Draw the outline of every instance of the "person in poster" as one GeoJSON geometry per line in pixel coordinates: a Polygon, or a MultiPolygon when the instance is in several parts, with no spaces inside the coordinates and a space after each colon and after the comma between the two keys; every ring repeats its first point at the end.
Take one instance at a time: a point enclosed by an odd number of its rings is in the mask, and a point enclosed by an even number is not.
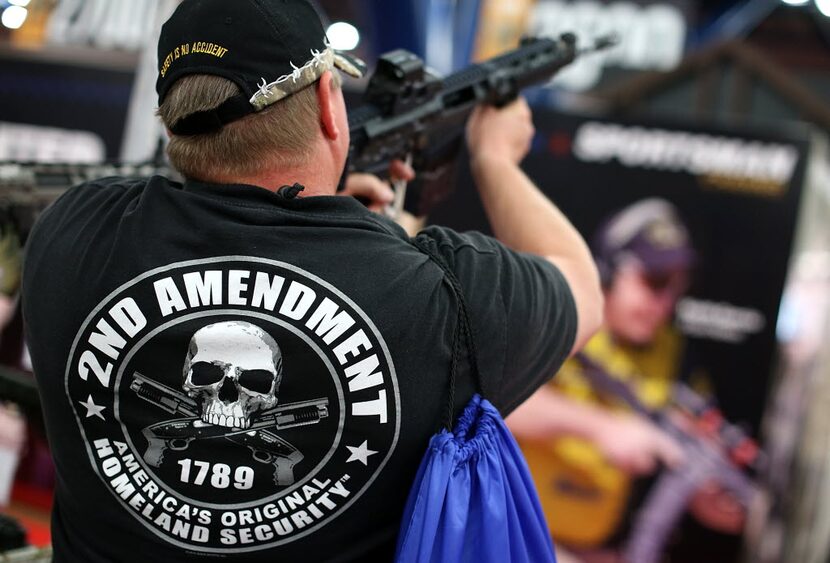
{"type": "Polygon", "coordinates": [[[578,550],[583,560],[596,561],[614,560],[614,549],[602,549],[617,544],[628,521],[635,477],[653,474],[663,464],[671,468],[683,462],[681,447],[647,417],[647,413],[638,413],[589,373],[603,372],[601,378],[623,383],[649,411],[661,409],[669,402],[683,354],[683,338],[672,325],[675,306],[687,290],[695,256],[687,229],[673,205],[663,199],[651,198],[626,206],[603,224],[594,240],[594,251],[605,294],[605,326],[576,357],[567,362],[556,378],[507,419],[519,439],[535,479],[554,539],[578,550]]]}

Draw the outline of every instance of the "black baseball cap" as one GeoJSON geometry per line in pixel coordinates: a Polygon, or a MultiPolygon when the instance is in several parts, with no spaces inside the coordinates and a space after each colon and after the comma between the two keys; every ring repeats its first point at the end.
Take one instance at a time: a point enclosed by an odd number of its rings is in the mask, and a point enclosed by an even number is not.
{"type": "Polygon", "coordinates": [[[599,231],[594,241],[594,256],[603,277],[609,276],[623,258],[630,257],[635,258],[645,272],[651,274],[660,274],[679,269],[688,269],[693,266],[696,256],[688,231],[674,205],[660,198],[650,198],[635,203],[625,208],[606,221],[599,231]]]}
{"type": "Polygon", "coordinates": [[[171,127],[173,134],[192,135],[216,131],[226,124],[266,107],[314,83],[325,71],[336,67],[355,77],[362,76],[366,66],[359,60],[329,47],[318,13],[306,0],[184,0],[162,27],[158,47],[159,74],[156,86],[160,104],[175,82],[185,76],[195,74],[219,75],[236,83],[242,91],[213,110],[194,113],[180,120],[171,127]]]}

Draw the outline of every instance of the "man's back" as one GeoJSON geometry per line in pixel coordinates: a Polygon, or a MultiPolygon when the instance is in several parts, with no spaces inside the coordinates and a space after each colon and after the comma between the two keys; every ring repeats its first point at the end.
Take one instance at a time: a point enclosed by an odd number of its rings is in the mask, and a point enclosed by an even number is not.
{"type": "MultiPolygon", "coordinates": [[[[253,560],[359,559],[394,542],[404,501],[429,437],[441,426],[449,397],[448,379],[453,350],[457,305],[442,281],[443,273],[396,225],[368,211],[351,198],[335,196],[294,198],[246,185],[173,184],[158,177],[148,181],[107,180],[75,188],[45,213],[30,239],[24,276],[24,307],[34,368],[39,382],[59,477],[55,504],[54,539],[58,560],[100,561],[179,560],[191,555],[220,554],[253,560]]],[[[576,331],[575,303],[561,273],[546,260],[510,252],[491,238],[431,228],[425,234],[461,280],[479,349],[483,393],[506,414],[554,373],[571,349],[576,331]]],[[[455,409],[466,403],[476,388],[464,369],[455,394],[455,409]]]]}

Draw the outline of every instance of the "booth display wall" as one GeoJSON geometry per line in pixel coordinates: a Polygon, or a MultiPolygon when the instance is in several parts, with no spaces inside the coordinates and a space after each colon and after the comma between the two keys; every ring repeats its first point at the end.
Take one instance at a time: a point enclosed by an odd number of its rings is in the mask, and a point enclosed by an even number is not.
{"type": "Polygon", "coordinates": [[[62,64],[8,58],[0,61],[0,122],[29,125],[32,137],[31,149],[25,150],[19,145],[26,140],[19,137],[7,141],[17,146],[1,147],[0,159],[62,161],[92,161],[117,158],[120,150],[134,74],[131,70],[91,67],[82,65],[72,66],[62,64]],[[72,158],[72,146],[55,148],[49,158],[38,158],[45,145],[50,146],[49,131],[41,132],[43,127],[64,131],[84,132],[93,136],[92,144],[101,146],[85,158],[72,158]]]}

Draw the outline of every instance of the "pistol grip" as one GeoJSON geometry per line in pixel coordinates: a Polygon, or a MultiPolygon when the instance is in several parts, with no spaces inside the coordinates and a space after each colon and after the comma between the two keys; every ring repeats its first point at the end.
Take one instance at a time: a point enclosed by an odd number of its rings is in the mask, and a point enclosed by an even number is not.
{"type": "Polygon", "coordinates": [[[304,455],[296,449],[286,456],[281,455],[273,456],[274,476],[274,481],[277,486],[287,486],[291,485],[295,482],[294,471],[294,466],[304,459],[304,455]]]}
{"type": "Polygon", "coordinates": [[[162,464],[165,450],[166,450],[166,445],[164,440],[150,436],[148,439],[148,446],[142,458],[150,465],[154,467],[158,467],[162,464]]]}

